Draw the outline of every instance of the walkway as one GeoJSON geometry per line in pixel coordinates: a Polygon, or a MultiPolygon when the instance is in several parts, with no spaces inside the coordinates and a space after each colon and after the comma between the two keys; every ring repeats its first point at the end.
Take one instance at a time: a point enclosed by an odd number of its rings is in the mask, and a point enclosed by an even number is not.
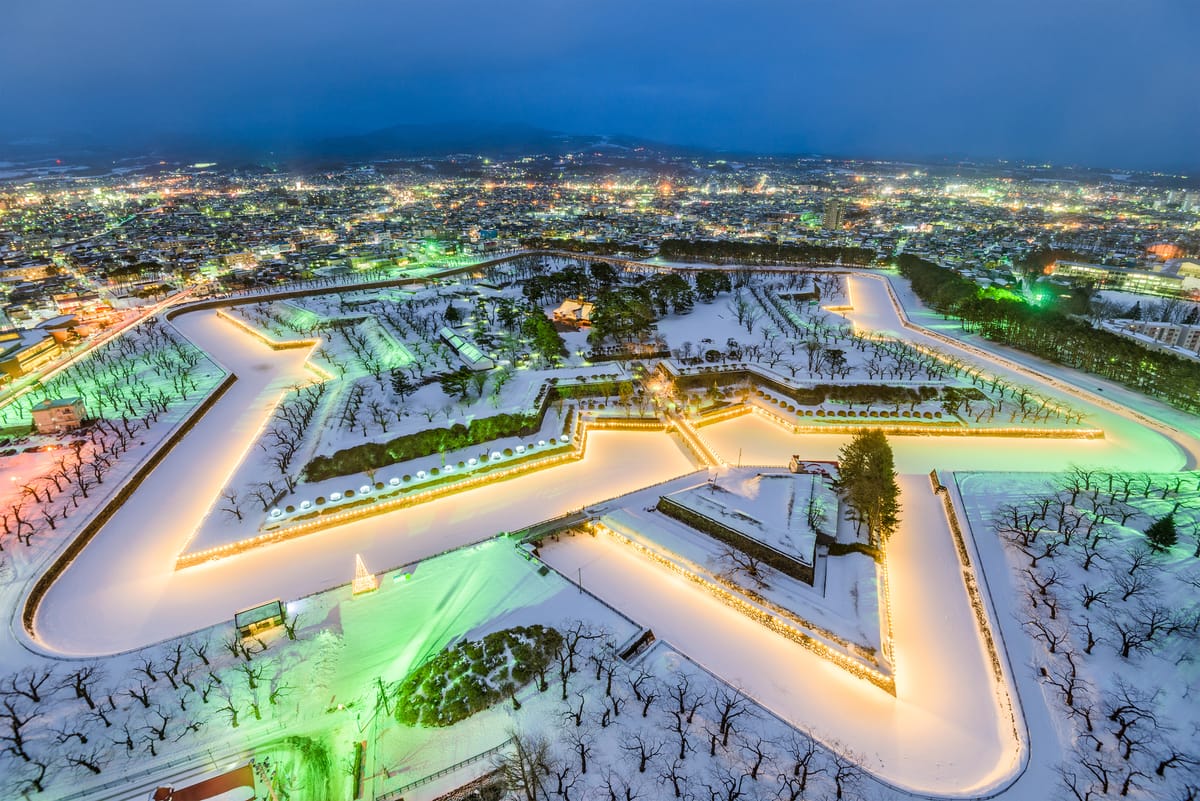
{"type": "MultiPolygon", "coordinates": [[[[269,414],[280,389],[302,370],[303,351],[272,351],[205,310],[179,316],[180,329],[239,376],[239,381],[118,514],[48,593],[36,620],[41,647],[73,655],[98,655],[131,648],[214,624],[238,609],[271,597],[293,598],[348,581],[356,551],[377,569],[415,561],[440,551],[539,521],[694,469],[681,452],[658,434],[594,431],[586,460],[545,474],[533,474],[462,495],[184,571],[171,570],[176,555],[269,414]]],[[[586,572],[585,582],[728,680],[744,682],[765,705],[863,753],[866,764],[897,784],[936,793],[981,793],[1011,776],[1019,755],[995,704],[948,532],[923,472],[959,467],[943,438],[927,438],[913,449],[902,482],[906,517],[893,547],[891,576],[896,638],[897,698],[849,676],[749,622],[688,593],[677,579],[656,574],[611,544],[586,542],[578,566],[586,572]]],[[[1169,439],[1110,409],[1094,408],[1092,419],[1108,433],[1077,461],[1095,464],[1125,464],[1132,454],[1153,453],[1161,470],[1184,466],[1200,449],[1194,438],[1179,434],[1169,439]]],[[[874,277],[850,277],[854,322],[921,337],[902,330],[883,283],[874,277]]],[[[969,445],[971,459],[985,461],[992,456],[976,439],[969,445]]],[[[722,447],[709,428],[705,434],[719,458],[722,447]]],[[[779,435],[788,455],[794,443],[779,435]]]]}

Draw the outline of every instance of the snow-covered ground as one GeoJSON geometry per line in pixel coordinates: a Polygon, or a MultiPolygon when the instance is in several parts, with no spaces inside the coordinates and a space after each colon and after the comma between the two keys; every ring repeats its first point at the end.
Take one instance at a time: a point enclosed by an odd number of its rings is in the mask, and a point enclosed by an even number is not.
{"type": "Polygon", "coordinates": [[[1063,474],[1027,473],[956,473],[954,483],[985,569],[1016,682],[1023,698],[1034,761],[1010,793],[1015,798],[1076,797],[1067,785],[1073,783],[1081,797],[1187,798],[1200,781],[1194,735],[1200,723],[1200,706],[1196,705],[1196,578],[1198,473],[1121,472],[1111,477],[1099,471],[1084,470],[1063,474]],[[1179,538],[1177,546],[1161,552],[1149,551],[1144,533],[1151,523],[1174,509],[1179,538]]]}
{"type": "Polygon", "coordinates": [[[1013,738],[1011,722],[999,703],[988,660],[977,633],[944,515],[925,475],[901,477],[905,517],[888,550],[895,646],[895,698],[733,610],[681,577],[654,565],[608,537],[577,537],[546,548],[544,558],[567,576],[580,571],[584,585],[710,670],[746,692],[767,708],[825,741],[846,743],[864,757],[864,767],[891,782],[924,793],[971,796],[1002,786],[1018,768],[1022,746],[1013,738]]]}
{"type": "MultiPolygon", "coordinates": [[[[546,558],[566,575],[582,576],[582,585],[730,683],[740,683],[762,704],[805,730],[860,753],[863,764],[888,782],[924,793],[974,795],[1003,787],[1022,767],[1028,744],[1014,730],[1004,685],[998,687],[967,596],[953,540],[926,474],[931,468],[1003,471],[1087,464],[1130,470],[1170,470],[1196,463],[1195,420],[1106,384],[1103,397],[1087,393],[1091,379],[1076,374],[1039,389],[1087,407],[1087,421],[1107,433],[1101,440],[892,437],[902,490],[902,524],[889,549],[888,567],[894,623],[895,698],[747,619],[610,539],[580,537],[547,549],[546,558]],[[1169,426],[1154,431],[1139,414],[1165,419],[1169,426]]],[[[36,648],[79,657],[113,653],[226,621],[234,611],[273,598],[296,599],[348,580],[358,552],[375,571],[417,563],[439,552],[527,525],[694,470],[684,453],[662,433],[593,431],[586,460],[177,572],[174,561],[220,494],[288,383],[306,375],[303,351],[273,351],[208,311],[180,316],[177,326],[240,379],[120,510],[46,595],[38,611],[36,648]]],[[[793,453],[807,459],[833,459],[846,436],[793,436],[754,414],[705,427],[705,437],[730,463],[782,465],[793,453]]],[[[851,322],[947,350],[947,342],[902,328],[883,283],[870,275],[847,281],[851,322]]],[[[1046,798],[1047,754],[1038,751],[1029,770],[1008,793],[1012,798],[1046,798]]],[[[1019,682],[1035,747],[1046,727],[1062,721],[1048,718],[1044,701],[1019,682]]],[[[897,293],[915,321],[955,334],[952,327],[918,308],[898,282],[897,293]]],[[[1013,354],[1014,364],[988,364],[1016,382],[1039,383],[1016,365],[1035,361],[1013,354]]],[[[984,576],[1008,570],[982,545],[984,576]]],[[[369,628],[350,648],[369,648],[378,631],[369,628]]],[[[1001,621],[1008,640],[1026,636],[1001,621]]]]}
{"type": "Polygon", "coordinates": [[[835,516],[839,503],[829,486],[817,476],[767,472],[749,476],[731,475],[720,481],[672,494],[670,500],[727,526],[807,564],[812,565],[817,532],[809,524],[805,514],[811,505],[835,516]]]}
{"type": "Polygon", "coordinates": [[[354,554],[361,552],[370,567],[385,569],[553,517],[694,470],[686,455],[662,435],[612,431],[591,432],[586,458],[546,473],[536,472],[414,507],[181,571],[173,565],[267,419],[280,391],[303,372],[303,351],[274,351],[209,311],[180,316],[178,326],[240,379],[170,455],[50,590],[39,609],[36,624],[40,644],[59,652],[81,655],[103,654],[133,648],[229,619],[238,610],[274,597],[295,598],[347,581],[352,575],[354,554]]]}

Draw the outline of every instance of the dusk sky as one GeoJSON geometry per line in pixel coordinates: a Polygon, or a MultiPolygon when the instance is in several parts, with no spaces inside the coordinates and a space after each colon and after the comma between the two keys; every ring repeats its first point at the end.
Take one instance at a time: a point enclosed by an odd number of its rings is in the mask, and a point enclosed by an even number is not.
{"type": "Polygon", "coordinates": [[[1192,0],[1013,0],[1001,3],[878,0],[751,2],[612,0],[591,4],[548,0],[409,2],[402,0],[115,0],[107,2],[5,2],[0,62],[3,140],[50,135],[125,137],[165,134],[284,142],[366,131],[395,124],[474,120],[524,123],[574,133],[623,133],[674,143],[763,151],[894,157],[951,154],[1038,159],[1117,167],[1200,167],[1200,4],[1192,0]]]}

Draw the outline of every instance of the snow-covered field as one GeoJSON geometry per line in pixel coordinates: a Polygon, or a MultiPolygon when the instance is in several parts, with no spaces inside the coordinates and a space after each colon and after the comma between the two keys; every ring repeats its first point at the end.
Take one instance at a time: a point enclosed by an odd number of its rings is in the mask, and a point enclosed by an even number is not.
{"type": "Polygon", "coordinates": [[[1057,798],[1189,798],[1200,784],[1200,756],[1194,740],[1200,724],[1195,663],[1200,605],[1196,603],[1197,559],[1200,549],[1200,473],[1099,472],[1080,468],[1063,474],[965,473],[954,476],[974,537],[985,559],[1016,680],[1026,701],[1032,747],[1039,757],[1022,784],[1041,783],[1057,798]],[[1170,514],[1179,537],[1173,547],[1153,549],[1143,531],[1170,514]]]}
{"type": "Polygon", "coordinates": [[[814,475],[800,475],[766,472],[747,477],[729,476],[726,480],[672,494],[670,500],[770,546],[807,564],[812,565],[817,532],[806,517],[806,510],[820,511],[822,519],[827,515],[836,517],[837,499],[826,483],[814,475]]]}
{"type": "Polygon", "coordinates": [[[1003,784],[1018,766],[1021,753],[1001,706],[959,574],[957,557],[938,502],[923,475],[901,478],[906,516],[889,550],[897,693],[894,697],[739,614],[685,580],[656,566],[609,538],[578,537],[546,549],[546,559],[567,576],[581,571],[584,585],[730,683],[740,687],[769,709],[827,742],[843,742],[862,756],[864,766],[895,784],[928,793],[975,795],[1003,784]]]}
{"type": "MultiPolygon", "coordinates": [[[[514,580],[512,570],[483,571],[439,589],[449,593],[430,605],[404,604],[404,591],[426,580],[421,563],[429,557],[694,471],[694,465],[675,440],[659,432],[593,431],[583,460],[183,570],[173,566],[246,460],[287,386],[312,379],[304,350],[275,351],[211,311],[180,315],[177,328],[239,379],[112,518],[46,594],[37,612],[35,640],[24,635],[13,583],[4,596],[14,600],[13,635],[32,650],[59,657],[95,657],[145,646],[226,622],[235,611],[274,598],[299,599],[348,581],[357,553],[377,572],[406,567],[414,582],[385,580],[380,594],[345,604],[328,595],[307,599],[313,658],[367,671],[344,680],[351,696],[376,675],[398,678],[415,661],[465,633],[562,617],[595,603],[552,576],[514,580]],[[455,603],[471,612],[440,619],[455,603]]],[[[1005,554],[974,527],[983,582],[990,585],[1013,675],[998,681],[977,625],[940,498],[930,490],[928,470],[1012,471],[1089,465],[1124,471],[1170,471],[1196,464],[1195,421],[1106,386],[1103,397],[1091,393],[1090,380],[1075,376],[1048,385],[1023,370],[1016,355],[1011,362],[988,362],[985,369],[1084,412],[1086,423],[1104,429],[1103,440],[941,436],[891,438],[902,490],[902,521],[887,554],[896,690],[894,697],[760,626],[610,538],[577,537],[544,549],[546,562],[671,645],[651,653],[660,668],[672,649],[744,690],[765,708],[854,759],[886,783],[869,786],[866,797],[892,797],[907,791],[962,797],[1008,789],[1005,798],[1053,798],[1046,782],[1062,749],[1044,747],[1050,731],[1066,732],[1067,719],[1028,673],[1029,634],[1011,621],[1005,554]],[[1168,421],[1151,428],[1150,416],[1168,421]]],[[[755,413],[704,427],[704,437],[729,464],[783,465],[795,453],[806,459],[833,459],[847,436],[790,434],[755,413]]],[[[949,352],[948,342],[903,328],[882,280],[857,274],[844,281],[847,322],[949,352]]],[[[659,328],[675,348],[679,337],[725,349],[739,323],[723,297],[685,316],[669,315],[659,328]],[[723,322],[705,328],[703,318],[718,312],[723,322]]],[[[394,749],[371,754],[388,786],[427,770],[439,761],[423,757],[402,768],[417,744],[398,738],[394,749]]],[[[765,321],[792,312],[819,337],[842,337],[844,332],[770,294],[740,296],[765,321]]],[[[942,367],[900,348],[885,370],[927,372],[931,384],[942,367]]],[[[521,726],[546,729],[557,715],[545,702],[533,700],[521,726]]],[[[900,285],[896,291],[915,322],[951,329],[915,305],[900,285]]],[[[49,664],[9,643],[7,664],[49,664]]],[[[109,675],[128,676],[134,656],[107,661],[109,675]]],[[[835,379],[838,368],[827,363],[807,372],[810,381],[835,379]]],[[[865,351],[847,348],[850,371],[867,369],[865,351]]],[[[483,748],[495,730],[477,724],[468,741],[483,748]]],[[[288,730],[321,730],[320,716],[305,715],[288,730]]],[[[785,349],[773,357],[781,365],[807,356],[785,349]]],[[[1153,780],[1134,779],[1135,791],[1148,799],[1153,780]]],[[[763,351],[772,347],[764,322],[757,327],[763,351]]],[[[475,550],[447,557],[468,566],[475,550]]],[[[994,488],[982,506],[993,507],[1002,491],[994,488]]],[[[993,399],[1007,410],[1018,402],[1011,396],[993,399]]],[[[228,746],[227,732],[202,738],[228,746]]],[[[1185,732],[1189,718],[1171,717],[1172,725],[1185,732]]],[[[1150,672],[1156,682],[1173,675],[1165,668],[1150,672]]],[[[610,739],[596,751],[615,759],[610,739]]],[[[761,798],[781,791],[754,784],[761,798]]],[[[482,548],[510,547],[504,540],[482,548]]]]}

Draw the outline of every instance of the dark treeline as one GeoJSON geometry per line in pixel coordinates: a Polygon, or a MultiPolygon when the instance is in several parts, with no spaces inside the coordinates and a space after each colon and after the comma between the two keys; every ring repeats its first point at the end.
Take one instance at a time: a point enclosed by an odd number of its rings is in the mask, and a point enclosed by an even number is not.
{"type": "Polygon", "coordinates": [[[521,246],[535,250],[553,250],[604,256],[614,256],[621,255],[636,258],[644,258],[650,254],[649,250],[636,245],[608,242],[596,242],[580,240],[569,238],[527,237],[520,240],[521,246]]]}
{"type": "Polygon", "coordinates": [[[958,318],[964,330],[978,333],[991,340],[1011,346],[1056,363],[1090,372],[1157,398],[1188,412],[1200,412],[1200,364],[1169,353],[1150,350],[1131,340],[1055,310],[1036,307],[1017,300],[989,297],[975,284],[946,269],[911,254],[903,254],[896,260],[901,273],[910,280],[917,295],[927,304],[944,315],[958,318]]]}
{"type": "Polygon", "coordinates": [[[831,263],[840,262],[847,265],[866,266],[874,262],[878,256],[875,250],[846,246],[831,246],[803,243],[786,244],[763,242],[747,242],[720,240],[693,240],[667,239],[660,246],[659,255],[662,259],[688,262],[766,264],[797,263],[831,263]]]}

